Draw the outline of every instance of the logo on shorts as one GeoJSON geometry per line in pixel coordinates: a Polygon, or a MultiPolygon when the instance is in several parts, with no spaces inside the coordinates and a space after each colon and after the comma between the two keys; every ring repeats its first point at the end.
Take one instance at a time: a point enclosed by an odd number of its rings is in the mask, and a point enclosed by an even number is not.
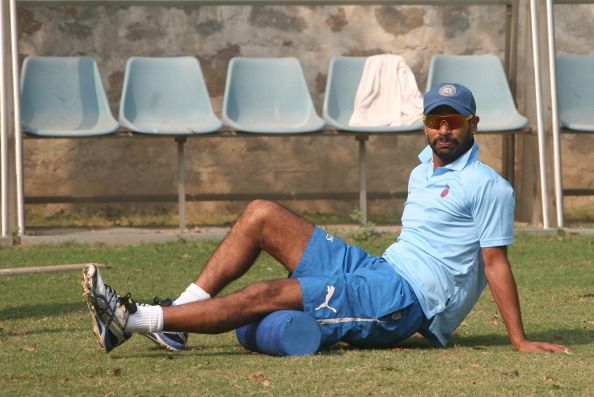
{"type": "Polygon", "coordinates": [[[326,240],[332,242],[333,242],[334,237],[331,234],[327,233],[326,236],[326,240]]]}
{"type": "Polygon", "coordinates": [[[329,285],[325,288],[327,288],[327,293],[325,299],[325,300],[322,304],[315,308],[316,312],[317,311],[323,308],[327,308],[337,314],[337,310],[329,305],[329,303],[332,298],[335,291],[336,287],[331,285],[329,285]]]}

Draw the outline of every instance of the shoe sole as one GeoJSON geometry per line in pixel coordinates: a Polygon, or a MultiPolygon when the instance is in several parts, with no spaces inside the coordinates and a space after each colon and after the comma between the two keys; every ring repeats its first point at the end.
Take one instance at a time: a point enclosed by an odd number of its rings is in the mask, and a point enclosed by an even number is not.
{"type": "Polygon", "coordinates": [[[97,270],[94,265],[86,265],[83,270],[82,291],[82,295],[87,305],[89,310],[93,325],[93,331],[96,337],[96,339],[101,348],[107,353],[110,351],[101,343],[102,336],[97,321],[97,315],[93,301],[92,284],[93,286],[93,278],[97,270]]]}
{"type": "Polygon", "coordinates": [[[145,333],[140,334],[148,339],[158,346],[163,348],[171,352],[177,352],[181,350],[183,349],[177,349],[171,346],[157,338],[154,338],[149,335],[145,333]]]}

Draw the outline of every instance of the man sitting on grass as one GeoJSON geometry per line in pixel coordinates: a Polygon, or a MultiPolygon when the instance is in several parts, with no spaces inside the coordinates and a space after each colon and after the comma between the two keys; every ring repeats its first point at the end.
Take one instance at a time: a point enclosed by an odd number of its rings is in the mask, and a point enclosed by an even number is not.
{"type": "Polygon", "coordinates": [[[89,264],[83,271],[83,294],[91,313],[97,339],[107,353],[139,332],[172,351],[185,347],[188,333],[219,333],[229,331],[281,309],[304,310],[319,322],[322,333],[322,347],[342,341],[361,347],[392,347],[418,331],[437,346],[445,346],[449,338],[475,304],[487,282],[504,321],[512,344],[519,351],[559,352],[567,349],[562,345],[529,340],[524,332],[516,286],[507,256],[507,246],[513,242],[514,196],[513,188],[492,169],[478,160],[479,148],[474,138],[479,120],[473,95],[469,89],[459,84],[441,84],[424,95],[424,124],[428,145],[419,156],[421,164],[412,171],[402,219],[402,231],[396,242],[381,256],[372,255],[323,231],[292,212],[272,202],[257,200],[249,204],[193,283],[170,305],[150,305],[135,303],[129,296],[121,296],[102,280],[97,267],[89,264]],[[226,296],[214,298],[224,287],[247,271],[263,249],[290,271],[290,278],[259,282],[226,296]]]}

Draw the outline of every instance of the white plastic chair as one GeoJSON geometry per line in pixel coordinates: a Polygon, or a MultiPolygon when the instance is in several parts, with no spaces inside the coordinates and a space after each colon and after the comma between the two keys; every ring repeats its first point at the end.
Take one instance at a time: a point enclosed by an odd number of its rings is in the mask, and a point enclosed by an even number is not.
{"type": "Polygon", "coordinates": [[[212,109],[208,93],[199,63],[194,57],[173,57],[167,58],[131,57],[127,63],[120,106],[119,118],[121,125],[134,132],[147,134],[185,136],[189,135],[209,133],[214,132],[222,126],[222,122],[216,117],[212,109]]]}
{"type": "Polygon", "coordinates": [[[332,59],[329,68],[323,110],[323,116],[327,123],[341,131],[358,133],[357,138],[359,145],[359,188],[361,221],[364,225],[367,221],[367,199],[366,176],[366,148],[365,143],[368,138],[367,133],[381,133],[394,134],[422,130],[423,125],[420,119],[412,124],[401,126],[350,126],[349,121],[353,113],[355,98],[363,72],[367,57],[350,57],[340,56],[332,59]]]}
{"type": "Polygon", "coordinates": [[[144,134],[174,136],[177,143],[178,155],[178,194],[179,228],[185,230],[185,175],[184,146],[187,136],[212,133],[222,127],[222,123],[214,114],[199,63],[194,57],[131,57],[127,63],[120,105],[119,118],[121,125],[134,132],[144,134]]]}
{"type": "Polygon", "coordinates": [[[462,84],[470,88],[474,95],[477,106],[477,114],[480,118],[479,131],[486,132],[520,130],[527,126],[529,120],[518,112],[511,93],[504,69],[499,58],[493,55],[463,55],[461,56],[434,56],[431,60],[427,84],[427,91],[440,83],[454,82],[462,84]]]}
{"type": "Polygon", "coordinates": [[[408,132],[422,129],[423,125],[420,119],[413,124],[400,126],[350,126],[349,121],[353,113],[355,97],[357,92],[364,68],[367,57],[352,57],[340,56],[332,59],[330,63],[325,94],[323,112],[323,116],[327,123],[342,131],[383,133],[408,132]]]}
{"type": "Polygon", "coordinates": [[[93,58],[87,56],[73,57],[57,57],[29,56],[24,61],[21,79],[21,117],[23,129],[29,134],[46,137],[80,137],[104,135],[114,133],[119,127],[118,122],[112,116],[96,62],[93,58]]]}
{"type": "MultiPolygon", "coordinates": [[[[557,55],[556,60],[556,82],[558,113],[558,120],[560,125],[566,132],[577,133],[594,133],[594,53],[584,55],[557,55]]],[[[564,195],[592,196],[594,194],[592,189],[583,188],[563,189],[562,182],[558,184],[556,193],[562,197],[557,197],[557,202],[562,202],[564,195]]],[[[560,156],[556,165],[562,175],[560,156]]],[[[558,219],[562,219],[562,214],[558,214],[558,219]]]]}
{"type": "Polygon", "coordinates": [[[568,129],[575,131],[594,132],[594,55],[559,55],[556,62],[557,86],[557,95],[559,114],[559,121],[562,127],[568,129]]]}
{"type": "Polygon", "coordinates": [[[275,134],[315,132],[323,128],[324,122],[316,113],[299,61],[295,57],[275,58],[246,58],[238,57],[231,60],[229,64],[223,103],[222,117],[224,124],[243,132],[275,134]]]}

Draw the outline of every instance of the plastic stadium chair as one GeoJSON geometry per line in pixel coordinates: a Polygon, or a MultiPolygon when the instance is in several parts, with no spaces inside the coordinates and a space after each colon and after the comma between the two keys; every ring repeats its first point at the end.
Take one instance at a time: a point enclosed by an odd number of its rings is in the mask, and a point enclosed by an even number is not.
{"type": "Polygon", "coordinates": [[[492,55],[464,55],[462,56],[434,56],[430,64],[427,85],[427,90],[441,83],[448,82],[460,83],[470,88],[474,94],[477,105],[477,114],[480,118],[479,131],[485,132],[502,131],[510,131],[522,129],[528,124],[528,119],[518,113],[508,83],[505,72],[499,59],[492,55]]]}
{"type": "Polygon", "coordinates": [[[187,136],[212,133],[222,127],[222,123],[214,114],[199,63],[194,57],[176,57],[164,58],[132,57],[127,62],[120,106],[119,118],[121,125],[137,133],[157,135],[174,136],[177,143],[178,157],[178,194],[179,228],[185,230],[185,173],[184,146],[187,136]]]}
{"type": "Polygon", "coordinates": [[[24,60],[21,82],[22,124],[25,131],[33,135],[49,137],[79,137],[103,135],[115,132],[119,126],[117,122],[112,116],[96,62],[93,58],[84,56],[78,57],[52,57],[30,56],[24,60]]]}
{"type": "Polygon", "coordinates": [[[576,131],[585,131],[594,132],[594,55],[559,55],[557,58],[556,68],[557,76],[557,94],[559,114],[559,120],[562,127],[576,131]]]}
{"type": "Polygon", "coordinates": [[[143,57],[131,57],[127,63],[120,106],[119,119],[121,125],[137,133],[164,135],[188,135],[214,132],[222,126],[222,122],[216,117],[212,109],[208,93],[198,61],[193,57],[151,58],[143,57]]]}
{"type": "MultiPolygon", "coordinates": [[[[383,126],[379,127],[349,126],[349,121],[353,113],[355,98],[362,75],[367,57],[348,57],[340,56],[332,59],[329,68],[323,110],[323,116],[327,123],[342,131],[359,132],[363,135],[367,133],[392,133],[416,131],[423,128],[421,120],[407,126],[383,126]]],[[[361,220],[362,225],[367,223],[367,199],[366,176],[366,136],[358,136],[359,146],[359,185],[361,220]]]]}
{"type": "Polygon", "coordinates": [[[223,122],[230,127],[244,132],[277,134],[288,133],[305,133],[319,130],[324,127],[324,122],[315,111],[299,61],[295,57],[277,58],[245,58],[239,57],[232,59],[229,64],[223,104],[223,122]]]}
{"type": "Polygon", "coordinates": [[[349,126],[349,121],[353,112],[355,97],[363,71],[367,57],[348,57],[340,56],[332,59],[330,64],[325,95],[323,111],[323,116],[327,123],[341,130],[357,132],[384,132],[389,133],[406,131],[421,130],[423,127],[421,120],[410,125],[402,126],[383,126],[377,127],[349,126]]]}

